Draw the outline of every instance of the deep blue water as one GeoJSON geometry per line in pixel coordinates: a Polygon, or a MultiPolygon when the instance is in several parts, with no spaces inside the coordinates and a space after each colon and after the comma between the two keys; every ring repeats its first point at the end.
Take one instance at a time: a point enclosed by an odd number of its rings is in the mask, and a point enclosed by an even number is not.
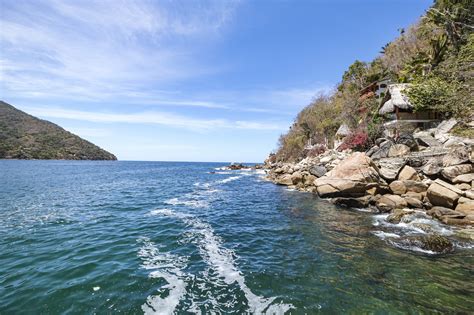
{"type": "Polygon", "coordinates": [[[234,313],[253,312],[305,314],[324,313],[417,313],[421,312],[468,313],[474,311],[474,252],[468,249],[441,256],[419,254],[392,247],[374,234],[374,218],[372,214],[339,208],[310,194],[291,191],[264,181],[257,172],[227,171],[214,170],[224,165],[215,163],[110,162],[64,161],[0,161],[0,314],[72,314],[213,313],[234,313]]]}

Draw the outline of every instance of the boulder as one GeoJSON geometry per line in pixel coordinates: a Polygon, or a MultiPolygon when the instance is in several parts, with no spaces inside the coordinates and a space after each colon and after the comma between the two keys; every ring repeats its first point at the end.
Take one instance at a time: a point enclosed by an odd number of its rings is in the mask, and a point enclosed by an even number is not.
{"type": "Polygon", "coordinates": [[[387,222],[395,224],[401,223],[400,222],[403,216],[410,214],[414,212],[413,210],[405,209],[395,209],[386,219],[387,222]]]}
{"type": "Polygon", "coordinates": [[[355,152],[342,161],[333,169],[325,175],[326,177],[342,179],[348,179],[356,181],[369,182],[379,182],[380,180],[377,167],[370,158],[365,155],[365,153],[359,152],[355,152]]]}
{"type": "Polygon", "coordinates": [[[317,177],[321,177],[325,175],[327,171],[327,169],[323,166],[319,165],[315,165],[309,168],[309,172],[313,175],[317,177]]]}
{"type": "Polygon", "coordinates": [[[390,149],[393,144],[394,143],[390,140],[386,140],[379,144],[378,143],[379,149],[374,152],[371,156],[372,159],[377,159],[384,158],[388,157],[388,154],[390,149]]]}
{"type": "Polygon", "coordinates": [[[472,164],[459,164],[461,165],[457,165],[446,167],[441,171],[441,175],[446,179],[447,179],[452,182],[457,176],[467,174],[472,172],[473,170],[472,164]]]}
{"type": "Polygon", "coordinates": [[[454,208],[458,200],[462,194],[460,190],[453,186],[438,179],[430,185],[427,191],[427,196],[431,204],[437,206],[441,206],[449,208],[454,208]]]}
{"type": "Polygon", "coordinates": [[[370,148],[370,149],[366,151],[366,155],[370,157],[371,156],[377,151],[381,148],[380,147],[376,145],[370,148]]]}
{"type": "Polygon", "coordinates": [[[306,186],[312,186],[314,185],[314,181],[315,181],[317,177],[311,174],[305,174],[303,178],[303,181],[306,186]]]}
{"type": "Polygon", "coordinates": [[[290,178],[291,178],[291,180],[294,185],[296,185],[300,183],[302,183],[303,179],[303,176],[301,172],[297,171],[293,173],[290,178]]]}
{"type": "Polygon", "coordinates": [[[415,208],[419,209],[423,208],[423,202],[420,200],[416,198],[410,197],[406,197],[404,198],[410,208],[415,208]]]}
{"type": "Polygon", "coordinates": [[[454,249],[454,245],[447,237],[440,235],[428,234],[430,235],[415,236],[414,238],[416,239],[415,243],[419,244],[418,246],[423,249],[437,253],[443,253],[452,252],[454,249]]]}
{"type": "Polygon", "coordinates": [[[405,185],[407,193],[408,192],[422,193],[428,190],[428,185],[424,182],[417,181],[411,180],[407,180],[403,181],[404,186],[405,185]]]}
{"type": "Polygon", "coordinates": [[[403,167],[403,168],[399,174],[398,177],[399,180],[414,180],[419,181],[420,179],[420,178],[416,170],[413,168],[407,165],[403,167]]]}
{"type": "Polygon", "coordinates": [[[455,211],[462,213],[466,215],[474,215],[474,200],[471,202],[459,204],[456,206],[455,211]]]}
{"type": "Polygon", "coordinates": [[[362,196],[364,197],[354,198],[339,197],[333,199],[333,203],[337,205],[354,208],[366,208],[368,207],[370,202],[371,196],[362,196]]]}
{"type": "Polygon", "coordinates": [[[402,136],[401,134],[397,141],[397,144],[403,144],[407,146],[410,150],[416,150],[418,146],[418,145],[415,139],[412,134],[403,134],[402,136]]]}
{"type": "Polygon", "coordinates": [[[389,186],[392,193],[396,195],[400,195],[404,194],[407,190],[406,186],[404,185],[403,181],[397,180],[398,181],[393,181],[389,186]]]}
{"type": "Polygon", "coordinates": [[[461,190],[469,190],[471,189],[471,185],[466,183],[462,183],[460,184],[456,184],[455,187],[461,190]]]}
{"type": "Polygon", "coordinates": [[[383,196],[377,200],[376,205],[377,209],[382,212],[388,212],[394,209],[406,208],[408,204],[407,203],[403,198],[397,195],[385,195],[383,196]]]}
{"type": "Polygon", "coordinates": [[[437,139],[445,140],[446,137],[450,130],[457,124],[457,120],[453,118],[451,118],[451,119],[443,121],[435,128],[434,133],[434,137],[437,139]]]}
{"type": "Polygon", "coordinates": [[[472,183],[473,180],[474,182],[474,173],[470,173],[468,174],[464,174],[456,176],[452,181],[452,182],[456,184],[461,183],[472,183]]]}
{"type": "Polygon", "coordinates": [[[425,175],[429,176],[433,176],[439,174],[442,170],[442,160],[438,158],[433,158],[429,160],[422,169],[422,171],[425,175]]]}
{"type": "Polygon", "coordinates": [[[424,196],[423,197],[423,193],[409,192],[406,193],[401,196],[405,198],[412,198],[416,199],[420,201],[422,201],[424,196]]]}
{"type": "Polygon", "coordinates": [[[376,186],[379,183],[383,183],[378,173],[377,168],[371,159],[361,152],[357,152],[350,155],[339,163],[336,167],[322,177],[315,180],[314,183],[317,188],[318,193],[321,197],[358,196],[366,195],[366,190],[376,186]]]}
{"type": "Polygon", "coordinates": [[[286,174],[279,176],[275,179],[275,183],[280,185],[284,185],[288,186],[293,184],[293,182],[290,174],[286,174]]]}
{"type": "Polygon", "coordinates": [[[467,228],[463,229],[460,229],[455,232],[455,235],[460,238],[472,241],[474,241],[474,228],[467,228]]]}
{"type": "Polygon", "coordinates": [[[348,196],[357,197],[365,195],[367,190],[378,185],[375,183],[367,183],[359,181],[355,181],[346,179],[342,179],[325,177],[321,177],[314,181],[317,191],[320,197],[337,197],[348,196]]]}
{"type": "Polygon", "coordinates": [[[388,152],[388,157],[398,157],[408,155],[410,152],[410,148],[406,145],[402,144],[398,143],[400,144],[395,144],[391,146],[388,152]]]}
{"type": "Polygon", "coordinates": [[[400,171],[404,166],[406,161],[402,158],[383,158],[385,159],[380,159],[378,162],[379,173],[381,177],[387,180],[392,181],[396,179],[400,171]]]}
{"type": "Polygon", "coordinates": [[[463,145],[461,146],[457,146],[452,148],[449,152],[449,153],[444,156],[442,162],[443,166],[445,167],[462,164],[468,162],[470,158],[471,151],[467,146],[463,145]]]}
{"type": "Polygon", "coordinates": [[[457,218],[461,219],[465,217],[465,214],[448,208],[437,206],[434,207],[427,211],[427,214],[431,216],[440,220],[441,220],[446,217],[457,218]]]}

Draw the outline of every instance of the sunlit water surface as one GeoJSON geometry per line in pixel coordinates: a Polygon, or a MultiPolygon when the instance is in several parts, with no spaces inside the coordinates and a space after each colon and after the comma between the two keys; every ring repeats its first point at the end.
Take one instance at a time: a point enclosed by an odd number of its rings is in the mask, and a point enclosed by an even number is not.
{"type": "Polygon", "coordinates": [[[472,312],[474,308],[474,258],[472,249],[458,250],[451,254],[433,256],[395,248],[376,235],[373,214],[338,208],[310,194],[291,191],[264,181],[261,172],[215,170],[224,164],[206,163],[32,161],[0,161],[0,313],[58,314],[113,313],[139,314],[144,313],[231,313],[254,312],[304,314],[322,313],[407,312],[472,312]]]}

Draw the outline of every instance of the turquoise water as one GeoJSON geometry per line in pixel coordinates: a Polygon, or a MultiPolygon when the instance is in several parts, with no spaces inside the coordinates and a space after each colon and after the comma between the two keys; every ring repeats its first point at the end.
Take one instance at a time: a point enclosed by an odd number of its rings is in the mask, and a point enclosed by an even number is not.
{"type": "Polygon", "coordinates": [[[417,313],[421,312],[468,313],[474,311],[474,257],[472,249],[458,250],[451,254],[435,256],[395,248],[374,234],[374,215],[336,207],[310,194],[290,191],[262,180],[258,172],[214,170],[223,164],[209,163],[44,161],[0,161],[0,314],[65,314],[118,313],[131,314],[154,313],[222,313],[239,314],[244,312],[305,314],[322,313],[417,313]]]}

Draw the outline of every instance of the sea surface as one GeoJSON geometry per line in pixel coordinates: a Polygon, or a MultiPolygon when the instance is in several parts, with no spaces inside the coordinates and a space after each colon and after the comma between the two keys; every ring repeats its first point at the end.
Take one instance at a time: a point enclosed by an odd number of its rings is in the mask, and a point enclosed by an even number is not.
{"type": "Polygon", "coordinates": [[[425,313],[472,313],[474,309],[474,249],[457,248],[453,254],[436,255],[392,246],[386,239],[391,235],[380,230],[377,214],[339,208],[311,194],[291,191],[262,180],[262,171],[225,171],[219,163],[49,161],[5,161],[0,161],[0,314],[195,314],[208,313],[221,314],[264,313],[268,314],[425,313]]]}

